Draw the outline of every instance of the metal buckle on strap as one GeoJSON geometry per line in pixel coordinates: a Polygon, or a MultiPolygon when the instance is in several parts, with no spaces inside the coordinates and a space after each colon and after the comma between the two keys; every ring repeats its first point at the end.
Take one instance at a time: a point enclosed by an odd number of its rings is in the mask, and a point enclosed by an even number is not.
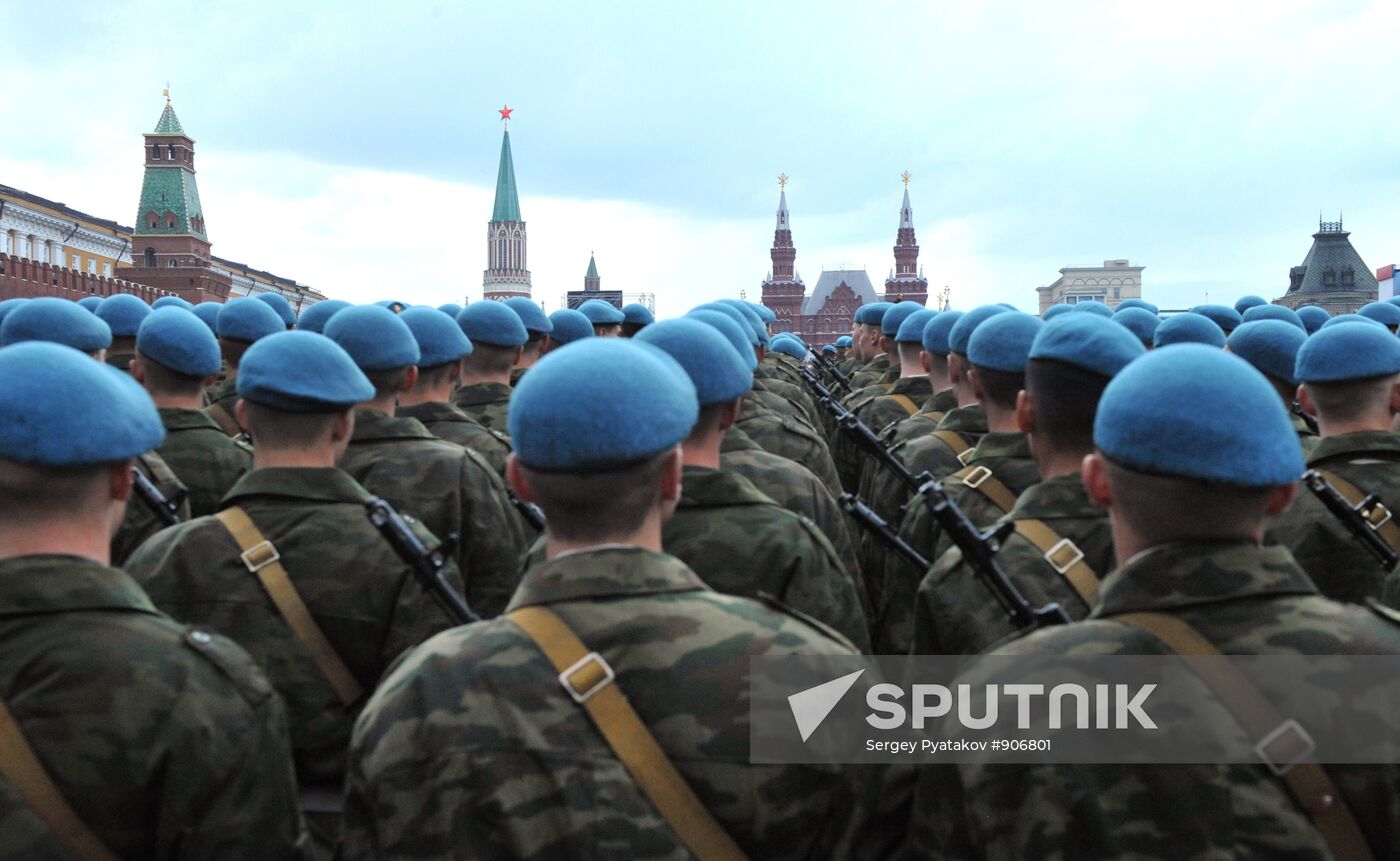
{"type": "Polygon", "coordinates": [[[1392,519],[1392,515],[1389,509],[1377,499],[1373,504],[1368,506],[1364,503],[1356,509],[1365,519],[1372,530],[1377,531],[1392,519]]]}
{"type": "Polygon", "coordinates": [[[1069,538],[1063,538],[1043,554],[1045,560],[1061,575],[1085,558],[1084,553],[1069,538]]]}
{"type": "Polygon", "coordinates": [[[967,473],[962,479],[962,483],[969,488],[977,488],[988,478],[992,477],[992,471],[985,466],[979,465],[967,473]]]}
{"type": "Polygon", "coordinates": [[[1283,776],[1294,767],[1310,759],[1312,754],[1316,749],[1316,744],[1308,732],[1294,719],[1289,718],[1259,741],[1254,747],[1255,751],[1275,775],[1283,776]]]}
{"type": "Polygon", "coordinates": [[[956,457],[960,464],[967,465],[975,453],[975,448],[969,448],[956,455],[956,457]]]}
{"type": "Polygon", "coordinates": [[[256,573],[263,568],[279,560],[280,554],[272,543],[265,539],[257,544],[240,554],[240,558],[251,573],[256,573]]]}
{"type": "Polygon", "coordinates": [[[558,678],[561,684],[574,700],[581,704],[585,702],[601,689],[614,680],[615,675],[613,670],[598,652],[591,652],[559,674],[558,678]],[[582,691],[574,682],[574,677],[592,672],[597,674],[597,678],[590,680],[586,677],[580,681],[588,683],[582,691]]]}

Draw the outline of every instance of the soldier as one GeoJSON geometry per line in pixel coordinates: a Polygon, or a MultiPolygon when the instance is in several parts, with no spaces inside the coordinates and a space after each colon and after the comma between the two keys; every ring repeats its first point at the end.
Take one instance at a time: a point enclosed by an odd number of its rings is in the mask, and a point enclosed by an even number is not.
{"type": "Polygon", "coordinates": [[[922,344],[924,329],[938,312],[923,309],[910,314],[901,324],[894,338],[896,352],[899,360],[900,376],[887,391],[876,397],[857,413],[862,421],[873,430],[882,431],[891,425],[919,414],[924,405],[935,393],[929,368],[924,364],[922,344]]]}
{"type": "MultiPolygon", "coordinates": [[[[373,396],[373,387],[342,349],[320,334],[283,331],[259,340],[241,358],[236,411],[255,439],[254,468],[226,495],[220,514],[171,527],[143,545],[127,566],[157,607],[180,621],[204,625],[233,639],[250,652],[287,703],[303,809],[320,845],[333,847],[338,827],[338,803],[351,727],[367,693],[399,653],[452,624],[368,519],[364,508],[372,495],[334,464],[349,442],[355,419],[353,406],[373,396]]],[[[449,563],[446,577],[460,589],[458,570],[449,563]]],[[[437,540],[423,532],[429,547],[437,540]]]]}
{"type": "MultiPolygon", "coordinates": [[[[1261,546],[1266,521],[1290,505],[1304,464],[1296,437],[1273,389],[1242,359],[1208,347],[1186,345],[1149,353],[1118,373],[1101,398],[1094,429],[1096,452],[1084,461],[1084,481],[1091,500],[1108,510],[1119,567],[1105,579],[1088,621],[1040,631],[991,652],[997,655],[1169,655],[1183,652],[1191,639],[1193,654],[1400,655],[1400,631],[1392,617],[1323,598],[1285,548],[1261,546]]],[[[1302,762],[1273,771],[1264,761],[1251,765],[1058,765],[972,764],[926,769],[920,776],[911,844],[950,857],[1198,858],[1227,857],[1351,858],[1392,856],[1400,842],[1394,769],[1319,764],[1304,754],[1302,762]],[[1345,821],[1355,822],[1354,842],[1337,841],[1345,821]]],[[[975,674],[959,681],[979,684],[975,674]]]]}
{"type": "MultiPolygon", "coordinates": [[[[1302,385],[1297,393],[1303,409],[1317,417],[1320,441],[1307,457],[1307,468],[1319,470],[1354,507],[1370,494],[1378,494],[1382,511],[1400,511],[1400,437],[1391,429],[1400,405],[1400,342],[1382,326],[1371,322],[1345,322],[1328,326],[1308,338],[1297,355],[1296,374],[1302,385]]],[[[1287,547],[1323,594],[1335,600],[1357,603],[1381,596],[1386,572],[1337,518],[1331,515],[1314,495],[1307,493],[1269,526],[1269,540],[1287,547]]],[[[1400,527],[1377,514],[1375,532],[1393,548],[1400,552],[1400,527]]]]}
{"type": "MultiPolygon", "coordinates": [[[[1303,412],[1297,403],[1298,382],[1295,376],[1297,354],[1308,337],[1301,322],[1292,323],[1277,319],[1261,319],[1241,324],[1227,339],[1227,349],[1247,361],[1268,378],[1289,411],[1295,431],[1299,437],[1305,456],[1317,447],[1319,441],[1313,418],[1303,412]]],[[[1260,310],[1279,306],[1255,306],[1260,310]]]]}
{"type": "Polygon", "coordinates": [[[1356,313],[1360,316],[1370,319],[1382,324],[1394,335],[1400,326],[1400,307],[1388,302],[1372,302],[1362,306],[1356,313]]]}
{"type": "Polygon", "coordinates": [[[548,316],[553,328],[544,352],[547,353],[568,344],[594,335],[593,325],[587,317],[575,309],[559,309],[548,316]]]}
{"type": "Polygon", "coordinates": [[[351,303],[341,300],[322,300],[313,304],[304,311],[297,320],[296,329],[318,333],[322,333],[326,324],[333,315],[339,311],[352,306],[351,303]]]}
{"type": "Polygon", "coordinates": [[[1194,311],[1170,317],[1162,321],[1155,331],[1153,337],[1153,349],[1180,343],[1198,343],[1223,349],[1226,339],[1224,331],[1215,321],[1194,311]]]}
{"type": "Polygon", "coordinates": [[[1151,349],[1156,331],[1162,321],[1160,317],[1144,308],[1136,307],[1123,308],[1121,305],[1112,318],[1114,322],[1127,329],[1142,343],[1145,349],[1151,349]]]}
{"type": "Polygon", "coordinates": [[[1247,295],[1236,300],[1233,306],[1235,311],[1241,315],[1245,314],[1252,308],[1264,306],[1268,304],[1266,300],[1256,295],[1247,295]]]}
{"type": "Polygon", "coordinates": [[[135,338],[140,325],[152,309],[136,295],[120,293],[111,295],[102,300],[93,313],[110,327],[113,340],[106,357],[107,364],[126,371],[135,352],[135,338]]]}
{"type": "Polygon", "coordinates": [[[259,292],[252,297],[263,302],[275,312],[284,324],[286,331],[295,328],[297,321],[297,315],[286,298],[279,293],[267,292],[259,292]]]}
{"type": "Polygon", "coordinates": [[[395,416],[418,420],[436,437],[471,449],[482,456],[500,476],[504,477],[505,461],[510,451],[509,440],[504,433],[486,428],[450,403],[451,396],[461,375],[461,359],[474,351],[471,342],[452,318],[433,308],[415,307],[404,311],[399,318],[412,332],[421,354],[417,379],[409,390],[399,393],[395,416]]]}
{"type": "Polygon", "coordinates": [[[889,357],[881,345],[882,335],[881,323],[883,316],[894,304],[885,301],[861,305],[855,312],[853,327],[853,351],[860,367],[851,374],[851,387],[856,391],[876,383],[889,367],[889,357]]]}
{"type": "Polygon", "coordinates": [[[601,337],[621,337],[624,315],[619,309],[610,303],[597,299],[590,299],[581,303],[578,307],[578,311],[588,318],[593,327],[595,335],[601,337]]]}
{"type": "Polygon", "coordinates": [[[0,618],[0,854],[7,858],[177,858],[297,858],[302,848],[285,712],[260,670],[237,644],[200,628],[181,626],[158,612],[135,582],[108,562],[109,540],[132,491],[132,458],[160,442],[164,432],[154,407],[139,386],[64,345],[34,342],[0,349],[0,618]]]}
{"type": "Polygon", "coordinates": [[[670,358],[625,341],[590,339],[544,358],[522,381],[509,422],[516,445],[509,470],[516,492],[542,506],[547,516],[547,562],[528,571],[506,617],[449,631],[412,653],[386,678],[356,726],[347,799],[345,858],[484,856],[547,859],[569,855],[678,858],[703,851],[690,835],[701,827],[734,857],[775,858],[879,856],[888,853],[905,800],[894,790],[874,797],[874,770],[750,763],[747,694],[750,656],[851,653],[851,647],[830,629],[756,602],[711,591],[684,563],[661,552],[662,521],[681,498],[680,446],[699,416],[694,387],[670,358]],[[685,815],[640,787],[630,774],[676,773],[677,797],[699,799],[685,815]],[[619,726],[600,714],[602,736],[589,715],[600,704],[627,718],[623,736],[657,743],[640,765],[629,748],[610,748],[619,726]],[[584,651],[566,656],[556,644],[578,639],[584,651]]]}
{"type": "MultiPolygon", "coordinates": [[[[821,425],[810,417],[816,410],[816,405],[805,398],[805,392],[780,378],[769,369],[777,367],[778,357],[769,358],[769,349],[774,341],[782,338],[769,339],[762,321],[744,304],[735,299],[698,306],[695,310],[717,311],[731,318],[747,335],[755,358],[754,389],[748,399],[752,404],[740,420],[746,421],[757,415],[777,415],[786,426],[789,421],[810,439],[819,438],[826,449],[826,440],[817,429],[821,425]]],[[[783,440],[780,435],[775,435],[775,445],[804,445],[794,440],[783,440]]],[[[797,350],[805,355],[805,347],[798,342],[797,350]]],[[[760,430],[755,429],[755,434],[766,435],[760,430]]]]}
{"type": "Polygon", "coordinates": [[[472,343],[473,352],[463,357],[461,382],[452,399],[453,404],[485,427],[505,433],[512,390],[511,372],[521,359],[528,333],[518,314],[501,303],[484,301],[469,305],[457,318],[458,325],[472,343]]]}
{"type": "Polygon", "coordinates": [[[193,304],[182,298],[173,294],[163,296],[156,299],[151,305],[152,311],[167,307],[174,307],[189,311],[193,310],[193,304]]]}
{"type": "Polygon", "coordinates": [[[1331,318],[1330,313],[1321,307],[1310,305],[1297,308],[1297,313],[1310,335],[1314,333],[1331,318]]]}
{"type": "Polygon", "coordinates": [[[196,303],[191,310],[207,327],[217,338],[217,319],[219,311],[223,308],[223,303],[211,301],[196,303]]]}
{"type": "MultiPolygon", "coordinates": [[[[1083,459],[1093,451],[1093,427],[1099,399],[1111,378],[1146,350],[1123,326],[1094,314],[1072,314],[1044,326],[1031,345],[1024,390],[1017,399],[1015,420],[1027,439],[1042,481],[1025,489],[1006,518],[1017,524],[995,557],[1000,567],[1034,607],[1056,601],[1074,619],[1084,618],[1095,605],[1101,578],[1114,567],[1113,545],[1106,513],[1088,498],[1080,472],[1083,459]]],[[[916,654],[975,654],[1018,632],[955,546],[939,557],[918,588],[911,653],[916,654]]]]}
{"type": "Polygon", "coordinates": [[[504,304],[516,312],[527,332],[527,339],[523,346],[521,355],[512,370],[510,382],[512,386],[517,384],[521,376],[541,358],[548,349],[551,334],[554,327],[549,317],[545,315],[541,307],[529,298],[516,296],[505,300],[504,304]]]}
{"type": "Polygon", "coordinates": [[[837,368],[848,377],[856,368],[856,360],[853,354],[853,339],[851,335],[843,335],[833,343],[837,353],[837,368]]]}
{"type": "Polygon", "coordinates": [[[158,408],[167,436],[157,451],[188,490],[191,515],[198,517],[215,514],[223,497],[252,465],[252,448],[246,442],[226,436],[202,407],[205,389],[220,369],[220,351],[215,337],[195,315],[179,308],[161,308],[149,315],[138,330],[136,355],[130,365],[130,373],[147,390],[158,408]]]}
{"type": "Polygon", "coordinates": [[[931,312],[933,316],[927,319],[920,337],[919,363],[925,370],[932,393],[916,414],[898,421],[886,434],[886,439],[894,446],[935,431],[943,418],[958,407],[958,401],[949,374],[949,337],[952,329],[964,312],[951,311],[931,312]]]}
{"type": "Polygon", "coordinates": [[[644,328],[656,321],[654,315],[648,307],[639,303],[631,303],[622,308],[624,319],[622,326],[622,337],[631,338],[644,328]]]}
{"type": "Polygon", "coordinates": [[[666,552],[682,560],[716,591],[754,598],[767,594],[833,627],[863,651],[868,651],[869,635],[854,579],[843,568],[835,550],[812,522],[787,510],[761,493],[743,476],[720,468],[721,440],[734,421],[742,399],[754,382],[744,360],[720,333],[700,320],[678,319],[652,324],[634,339],[658,348],[679,362],[695,387],[700,407],[699,418],[682,446],[683,481],[679,505],[663,527],[662,544],[666,552]]]}
{"type": "Polygon", "coordinates": [[[241,357],[253,343],[265,336],[286,330],[282,320],[271,307],[250,297],[243,297],[227,302],[220,311],[216,326],[223,363],[224,378],[208,388],[205,395],[209,414],[229,437],[240,437],[245,431],[237,422],[234,409],[237,401],[237,379],[241,357]]]}

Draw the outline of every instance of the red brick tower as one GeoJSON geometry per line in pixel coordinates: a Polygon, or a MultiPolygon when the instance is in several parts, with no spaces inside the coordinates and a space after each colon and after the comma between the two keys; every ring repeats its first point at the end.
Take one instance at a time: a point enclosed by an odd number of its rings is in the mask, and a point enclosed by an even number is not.
{"type": "Polygon", "coordinates": [[[762,304],[771,309],[778,317],[773,326],[774,331],[797,331],[799,327],[798,319],[801,315],[802,304],[805,297],[805,287],[794,267],[796,251],[793,243],[785,195],[786,175],[780,175],[780,198],[773,245],[770,252],[772,267],[768,277],[762,284],[762,304]]]}
{"type": "Polygon", "coordinates": [[[893,251],[896,264],[885,284],[885,300],[890,302],[913,301],[926,305],[928,296],[928,283],[918,265],[919,248],[916,239],[908,190],[910,175],[906,170],[902,175],[905,187],[896,242],[893,251]]]}

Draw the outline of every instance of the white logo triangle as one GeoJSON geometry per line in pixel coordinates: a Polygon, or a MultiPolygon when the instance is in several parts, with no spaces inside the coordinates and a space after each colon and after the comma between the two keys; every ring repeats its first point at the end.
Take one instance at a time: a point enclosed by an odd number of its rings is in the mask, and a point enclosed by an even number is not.
{"type": "Polygon", "coordinates": [[[799,692],[788,697],[790,707],[804,743],[819,726],[863,673],[863,669],[799,692]]]}

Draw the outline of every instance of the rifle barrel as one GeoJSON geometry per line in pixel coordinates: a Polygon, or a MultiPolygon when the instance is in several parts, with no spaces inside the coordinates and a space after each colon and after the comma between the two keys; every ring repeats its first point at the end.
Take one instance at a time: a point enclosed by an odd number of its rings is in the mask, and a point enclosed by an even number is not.
{"type": "Polygon", "coordinates": [[[400,557],[407,563],[422,586],[438,603],[449,617],[458,625],[479,621],[480,617],[472,611],[466,601],[445,579],[443,571],[447,561],[441,545],[430,551],[400,514],[386,500],[375,498],[366,503],[367,514],[371,523],[379,530],[400,557]]]}

